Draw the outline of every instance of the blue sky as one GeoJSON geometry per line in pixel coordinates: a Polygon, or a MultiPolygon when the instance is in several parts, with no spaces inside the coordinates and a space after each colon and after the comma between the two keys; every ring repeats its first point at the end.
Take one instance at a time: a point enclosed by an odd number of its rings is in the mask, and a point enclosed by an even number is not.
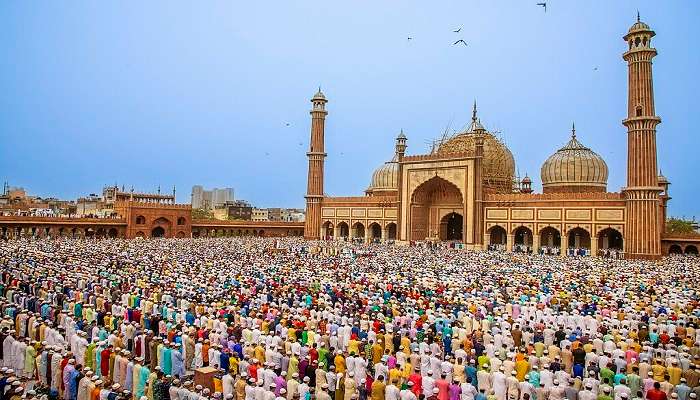
{"type": "Polygon", "coordinates": [[[547,13],[533,1],[278,1],[220,1],[195,2],[171,1],[83,1],[63,2],[5,1],[0,3],[0,178],[38,195],[74,198],[115,182],[144,191],[178,186],[178,201],[188,202],[192,184],[235,187],[236,195],[259,206],[302,206],[306,177],[310,98],[320,84],[329,100],[326,134],[326,192],[331,195],[359,195],[367,187],[372,171],[392,156],[394,138],[402,127],[409,138],[408,154],[426,153],[429,140],[439,137],[447,125],[459,130],[469,121],[472,101],[477,98],[480,117],[487,128],[501,131],[521,174],[528,173],[539,187],[539,169],[544,160],[569,139],[571,122],[575,120],[579,140],[606,158],[610,171],[608,190],[617,191],[625,183],[625,161],[626,65],[620,57],[626,46],[621,37],[635,20],[636,9],[657,33],[654,44],[660,53],[654,62],[656,109],[663,122],[658,129],[659,166],[672,183],[670,214],[700,217],[695,201],[698,140],[690,122],[696,116],[700,54],[695,47],[700,1],[587,1],[549,0],[547,13]],[[464,39],[469,46],[451,46],[456,39],[464,39]]]}

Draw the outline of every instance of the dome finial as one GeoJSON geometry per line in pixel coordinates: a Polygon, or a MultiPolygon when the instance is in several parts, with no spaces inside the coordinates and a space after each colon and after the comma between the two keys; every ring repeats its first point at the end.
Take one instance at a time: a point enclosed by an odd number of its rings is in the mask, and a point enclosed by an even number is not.
{"type": "Polygon", "coordinates": [[[475,122],[476,122],[477,118],[477,103],[475,98],[474,101],[473,106],[473,110],[472,121],[475,122]]]}
{"type": "Polygon", "coordinates": [[[638,9],[637,12],[637,22],[640,22],[640,13],[638,9]]]}
{"type": "Polygon", "coordinates": [[[575,122],[572,122],[572,138],[575,139],[576,137],[575,122]]]}

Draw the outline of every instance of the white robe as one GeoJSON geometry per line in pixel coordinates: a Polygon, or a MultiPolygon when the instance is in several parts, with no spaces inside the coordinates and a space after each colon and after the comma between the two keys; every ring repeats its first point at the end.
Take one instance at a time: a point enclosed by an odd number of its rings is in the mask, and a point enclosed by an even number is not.
{"type": "Polygon", "coordinates": [[[195,344],[193,363],[192,368],[195,369],[201,368],[203,365],[202,347],[203,347],[201,343],[200,343],[195,344]]]}
{"type": "Polygon", "coordinates": [[[13,368],[14,361],[13,358],[13,345],[15,341],[14,337],[8,335],[3,342],[2,347],[3,345],[3,366],[10,368],[13,368]]]}

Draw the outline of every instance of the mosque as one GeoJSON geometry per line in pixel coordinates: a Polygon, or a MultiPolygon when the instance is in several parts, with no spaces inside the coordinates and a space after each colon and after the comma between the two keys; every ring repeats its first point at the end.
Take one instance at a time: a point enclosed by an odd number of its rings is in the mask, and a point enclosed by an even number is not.
{"type": "Polygon", "coordinates": [[[671,239],[664,236],[669,181],[659,173],[657,166],[656,127],[662,120],[655,114],[653,88],[652,61],[657,53],[651,42],[656,32],[638,19],[624,36],[626,50],[622,57],[628,64],[628,115],[621,123],[627,128],[627,183],[618,191],[609,191],[607,185],[609,171],[605,159],[580,141],[573,126],[570,140],[543,162],[540,173],[543,193],[533,193],[531,177],[516,178],[514,156],[505,144],[492,132],[485,129],[478,117],[475,103],[471,122],[465,130],[437,142],[428,154],[406,155],[408,137],[402,131],[396,138],[393,158],[375,170],[364,196],[332,197],[324,195],[324,128],[327,98],[320,90],[311,99],[311,132],[306,203],[305,237],[309,239],[354,239],[367,241],[392,240],[403,244],[418,241],[452,241],[467,249],[499,248],[509,251],[516,249],[584,249],[591,254],[599,254],[600,250],[615,249],[629,259],[656,259],[675,249],[671,239]]]}

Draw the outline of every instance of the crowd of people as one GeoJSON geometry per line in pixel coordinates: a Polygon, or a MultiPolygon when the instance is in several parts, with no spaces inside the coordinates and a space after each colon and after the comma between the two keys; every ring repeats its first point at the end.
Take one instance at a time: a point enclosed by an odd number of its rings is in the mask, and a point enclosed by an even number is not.
{"type": "Polygon", "coordinates": [[[20,239],[1,243],[0,400],[31,398],[74,400],[312,400],[526,400],[699,399],[700,392],[700,258],[676,257],[654,262],[592,257],[570,257],[451,249],[446,247],[310,242],[293,238],[221,238],[137,240],[20,239]]]}

